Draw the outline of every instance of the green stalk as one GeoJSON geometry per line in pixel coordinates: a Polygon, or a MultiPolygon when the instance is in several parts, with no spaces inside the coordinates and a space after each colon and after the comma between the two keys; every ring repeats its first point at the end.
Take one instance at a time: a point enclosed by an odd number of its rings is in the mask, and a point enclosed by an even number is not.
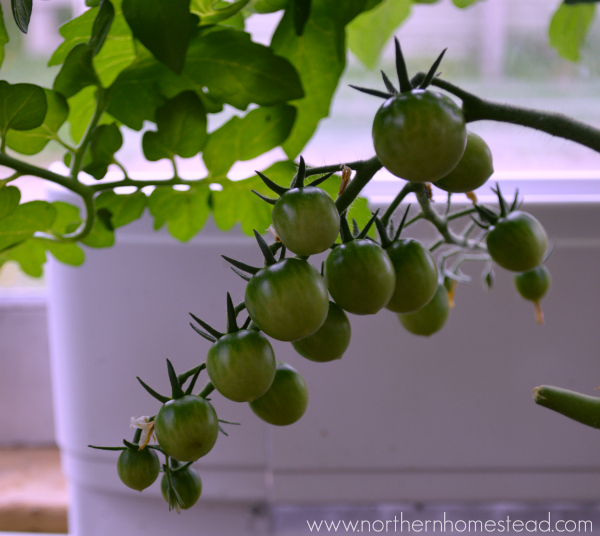
{"type": "Polygon", "coordinates": [[[533,396],[536,403],[537,404],[562,414],[580,423],[585,424],[594,428],[600,428],[600,398],[586,395],[560,388],[551,386],[540,386],[533,389],[533,396]]]}

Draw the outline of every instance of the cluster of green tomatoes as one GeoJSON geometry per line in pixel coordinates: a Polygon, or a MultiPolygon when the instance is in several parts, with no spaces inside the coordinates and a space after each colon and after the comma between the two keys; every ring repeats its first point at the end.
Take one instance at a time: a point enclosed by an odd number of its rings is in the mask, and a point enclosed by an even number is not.
{"type": "MultiPolygon", "coordinates": [[[[264,266],[254,267],[240,260],[224,257],[247,283],[244,301],[236,307],[227,293],[227,330],[222,333],[192,314],[194,331],[212,343],[204,364],[178,376],[167,360],[172,396],[162,396],[140,380],[145,389],[164,404],[155,416],[134,421],[138,430],[132,444],[126,441],[118,461],[118,475],[127,486],[141,491],[153,483],[163,471],[161,490],[171,509],[190,508],[201,495],[201,479],[190,464],[212,451],[222,427],[208,396],[214,389],[228,400],[247,404],[260,419],[272,425],[287,426],[301,418],[308,405],[308,391],[303,377],[288,364],[277,362],[269,338],[290,342],[300,355],[317,363],[340,359],[350,344],[351,330],[348,314],[372,315],[385,308],[398,314],[401,324],[411,333],[428,336],[442,328],[450,312],[452,281],[441,273],[431,251],[417,240],[401,237],[408,211],[396,229],[383,223],[376,212],[361,231],[355,223],[351,231],[345,212],[340,214],[334,200],[319,186],[331,173],[307,183],[303,158],[289,188],[278,185],[259,172],[262,181],[277,195],[276,199],[257,194],[273,206],[272,219],[276,241],[270,246],[256,230],[255,237],[264,257],[264,266]],[[205,368],[211,381],[197,396],[192,393],[199,374],[205,368]],[[307,261],[309,256],[327,253],[320,271],[307,261]],[[367,234],[374,223],[379,235],[378,241],[367,234]],[[248,316],[239,327],[238,316],[246,309],[248,316]],[[161,468],[156,451],[163,453],[166,461],[161,468]],[[148,444],[153,433],[158,445],[148,444]]],[[[388,93],[358,88],[386,99],[375,117],[373,128],[374,148],[381,163],[393,174],[407,181],[432,183],[450,193],[471,192],[486,182],[493,172],[491,152],[482,138],[466,130],[462,111],[451,99],[427,89],[442,56],[417,89],[411,85],[397,44],[399,92],[384,74],[388,93]]],[[[549,274],[542,264],[547,247],[546,231],[534,217],[519,210],[517,196],[510,207],[497,189],[500,212],[476,204],[476,223],[484,229],[488,255],[501,267],[516,272],[516,287],[524,297],[537,303],[549,288],[549,274]]]]}

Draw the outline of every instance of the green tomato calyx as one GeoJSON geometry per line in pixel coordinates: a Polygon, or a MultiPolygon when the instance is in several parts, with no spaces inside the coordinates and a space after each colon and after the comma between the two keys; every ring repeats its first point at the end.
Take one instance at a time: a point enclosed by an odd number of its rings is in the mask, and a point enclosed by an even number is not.
{"type": "Polygon", "coordinates": [[[409,204],[404,214],[400,224],[398,228],[394,234],[393,222],[391,220],[387,230],[380,218],[376,217],[375,222],[380,238],[381,246],[385,249],[389,248],[392,244],[398,240],[404,227],[411,205],[409,204]]]}
{"type": "Polygon", "coordinates": [[[472,218],[475,223],[480,227],[487,230],[491,226],[495,225],[501,218],[505,218],[509,214],[517,210],[521,206],[522,202],[517,188],[512,204],[509,205],[502,194],[498,183],[497,182],[496,187],[491,190],[497,195],[499,204],[499,212],[494,211],[482,205],[475,204],[474,206],[482,221],[472,218]]]}
{"type": "Polygon", "coordinates": [[[211,326],[190,312],[190,316],[206,331],[203,331],[190,322],[190,325],[194,330],[198,334],[210,342],[215,343],[226,334],[235,333],[242,329],[247,329],[251,320],[249,316],[241,327],[238,327],[237,321],[237,317],[246,307],[245,302],[242,302],[234,307],[230,294],[227,292],[227,328],[226,333],[219,332],[211,326]]]}
{"type": "Polygon", "coordinates": [[[378,219],[379,208],[372,216],[365,226],[361,231],[358,227],[356,220],[353,220],[353,231],[351,231],[347,220],[346,212],[340,215],[340,236],[343,244],[348,243],[354,240],[366,239],[369,231],[374,222],[378,219]]]}

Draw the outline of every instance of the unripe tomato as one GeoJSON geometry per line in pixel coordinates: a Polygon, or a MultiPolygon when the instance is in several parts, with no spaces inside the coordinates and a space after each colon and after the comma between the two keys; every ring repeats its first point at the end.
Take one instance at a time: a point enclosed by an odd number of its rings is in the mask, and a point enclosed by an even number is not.
{"type": "MultiPolygon", "coordinates": [[[[170,472],[171,485],[177,493],[183,502],[182,509],[186,510],[193,506],[200,498],[202,490],[202,482],[200,477],[196,471],[190,467],[170,472]]],[[[161,480],[161,492],[165,500],[168,502],[168,479],[166,473],[161,480]]]]}
{"type": "Polygon", "coordinates": [[[448,174],[459,162],[465,150],[467,136],[464,117],[458,106],[449,98],[439,93],[425,90],[416,89],[409,92],[399,94],[385,101],[377,112],[374,120],[372,132],[375,151],[383,166],[394,175],[412,182],[434,182],[448,174]]]}
{"type": "Polygon", "coordinates": [[[130,488],[141,492],[155,482],[159,474],[160,468],[160,462],[154,450],[147,448],[138,451],[129,448],[125,448],[120,455],[117,462],[117,470],[119,477],[124,484],[130,488]]]}
{"type": "Polygon", "coordinates": [[[182,462],[195,461],[209,452],[216,442],[218,435],[218,418],[213,406],[204,398],[192,395],[186,395],[181,398],[171,400],[161,407],[155,419],[155,432],[159,444],[166,454],[182,462]]]}
{"type": "Polygon", "coordinates": [[[549,271],[544,265],[540,265],[532,270],[515,275],[515,285],[520,295],[526,299],[537,303],[546,295],[550,288],[551,284],[551,276],[549,271]]]}
{"type": "Polygon", "coordinates": [[[236,402],[249,402],[263,395],[270,386],[275,375],[276,365],[275,356],[271,345],[265,336],[253,330],[242,330],[222,336],[210,349],[206,360],[207,372],[216,389],[225,397],[236,402]]]}
{"type": "Polygon", "coordinates": [[[291,341],[305,337],[313,333],[323,324],[327,315],[329,302],[327,288],[319,272],[306,261],[295,258],[289,258],[259,270],[250,280],[245,290],[245,301],[248,312],[253,320],[264,333],[278,340],[291,341]]]}
{"type": "Polygon", "coordinates": [[[416,335],[429,336],[441,330],[448,318],[450,311],[447,291],[443,284],[439,284],[432,300],[419,310],[411,313],[399,313],[398,317],[401,323],[406,330],[416,335]]]}
{"type": "Polygon", "coordinates": [[[305,338],[292,342],[294,349],[302,356],[312,361],[319,362],[328,362],[333,360],[340,359],[348,347],[350,342],[351,332],[351,326],[347,316],[341,307],[330,300],[328,315],[323,325],[313,334],[305,338]]]}
{"type": "Polygon", "coordinates": [[[320,253],[328,249],[335,241],[339,233],[340,221],[338,210],[329,194],[320,188],[308,186],[300,189],[294,188],[282,194],[273,207],[272,218],[274,228],[278,236],[287,249],[300,256],[308,256],[320,253]]]}
{"type": "Polygon", "coordinates": [[[330,294],[337,304],[348,312],[361,315],[374,314],[384,307],[389,301],[393,294],[396,282],[393,265],[385,252],[377,243],[364,239],[357,239],[340,245],[331,251],[325,262],[324,274],[330,294]]]}
{"type": "Polygon", "coordinates": [[[396,277],[395,290],[386,308],[392,311],[404,313],[415,311],[421,308],[433,298],[438,285],[438,271],[436,263],[431,253],[418,241],[414,239],[401,239],[394,242],[385,249],[393,265],[396,277]]]}
{"type": "Polygon", "coordinates": [[[472,132],[468,131],[466,148],[462,157],[456,167],[447,175],[435,182],[435,186],[447,192],[456,193],[466,193],[474,191],[485,183],[494,172],[492,154],[486,142],[479,136],[472,132]]]}
{"type": "Polygon", "coordinates": [[[487,234],[486,241],[489,253],[493,260],[502,267],[508,270],[519,272],[526,272],[540,265],[547,248],[547,236],[543,227],[537,219],[527,213],[519,211],[513,211],[504,218],[500,218],[487,234]]]}
{"type": "Polygon", "coordinates": [[[250,403],[250,407],[257,416],[269,424],[280,426],[284,426],[292,424],[299,420],[305,412],[308,404],[308,390],[304,379],[296,370],[286,363],[278,362],[274,381],[268,391],[261,397],[250,403]]]}

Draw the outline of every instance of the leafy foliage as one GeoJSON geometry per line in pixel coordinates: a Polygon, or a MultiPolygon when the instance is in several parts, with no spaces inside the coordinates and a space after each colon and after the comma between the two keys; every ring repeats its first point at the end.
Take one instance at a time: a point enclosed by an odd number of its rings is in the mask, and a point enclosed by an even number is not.
{"type": "Polygon", "coordinates": [[[576,62],[580,60],[580,51],[586,37],[595,14],[595,5],[587,3],[579,3],[575,5],[570,5],[563,2],[553,16],[550,24],[549,31],[550,45],[555,48],[560,55],[566,59],[576,62]]]}

